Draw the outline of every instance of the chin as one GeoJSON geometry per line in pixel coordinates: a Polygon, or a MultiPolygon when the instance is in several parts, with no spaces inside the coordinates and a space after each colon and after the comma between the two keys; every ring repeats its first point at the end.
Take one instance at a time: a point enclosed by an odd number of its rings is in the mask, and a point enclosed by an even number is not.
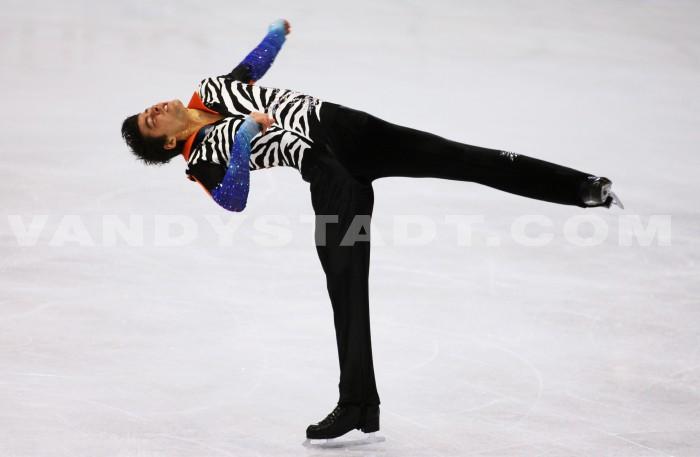
{"type": "Polygon", "coordinates": [[[181,113],[185,111],[186,111],[186,107],[184,105],[179,99],[176,99],[169,102],[169,104],[174,108],[175,112],[174,114],[177,113],[181,113]]]}

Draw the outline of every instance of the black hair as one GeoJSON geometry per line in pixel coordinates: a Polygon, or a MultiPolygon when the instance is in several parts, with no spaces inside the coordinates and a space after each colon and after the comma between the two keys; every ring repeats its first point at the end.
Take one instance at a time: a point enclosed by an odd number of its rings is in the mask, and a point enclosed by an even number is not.
{"type": "Polygon", "coordinates": [[[164,148],[167,138],[165,135],[158,137],[151,137],[143,135],[139,128],[137,120],[139,114],[135,114],[126,118],[122,125],[121,132],[123,138],[135,156],[146,164],[151,165],[161,165],[167,163],[182,152],[184,142],[177,142],[176,146],[172,149],[168,150],[164,148]]]}

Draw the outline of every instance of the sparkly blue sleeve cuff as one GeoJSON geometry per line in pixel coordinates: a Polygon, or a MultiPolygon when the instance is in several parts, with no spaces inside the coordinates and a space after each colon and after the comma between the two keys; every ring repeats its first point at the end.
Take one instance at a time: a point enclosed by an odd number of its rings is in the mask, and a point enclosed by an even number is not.
{"type": "Polygon", "coordinates": [[[248,66],[250,79],[257,82],[268,71],[286,39],[285,32],[284,20],[280,19],[274,22],[269,26],[268,33],[257,47],[247,55],[240,65],[248,66]]]}
{"type": "Polygon", "coordinates": [[[260,125],[247,115],[245,120],[241,125],[235,135],[227,170],[222,181],[218,186],[214,188],[211,194],[214,200],[222,207],[230,211],[240,212],[245,208],[249,192],[250,173],[249,166],[249,161],[251,149],[251,139],[260,132],[260,125]]]}

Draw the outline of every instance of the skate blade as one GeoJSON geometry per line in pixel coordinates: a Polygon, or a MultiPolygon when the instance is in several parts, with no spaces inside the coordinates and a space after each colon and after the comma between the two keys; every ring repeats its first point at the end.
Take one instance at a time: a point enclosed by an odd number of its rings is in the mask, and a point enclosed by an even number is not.
{"type": "Polygon", "coordinates": [[[624,209],[624,206],[619,198],[614,192],[610,192],[609,194],[613,199],[611,204],[619,206],[622,209],[624,209]]]}
{"type": "Polygon", "coordinates": [[[344,435],[340,437],[331,439],[307,439],[302,443],[304,447],[315,448],[341,448],[350,447],[373,444],[385,441],[387,439],[383,436],[379,436],[374,433],[363,434],[360,436],[348,436],[349,434],[344,435]]]}

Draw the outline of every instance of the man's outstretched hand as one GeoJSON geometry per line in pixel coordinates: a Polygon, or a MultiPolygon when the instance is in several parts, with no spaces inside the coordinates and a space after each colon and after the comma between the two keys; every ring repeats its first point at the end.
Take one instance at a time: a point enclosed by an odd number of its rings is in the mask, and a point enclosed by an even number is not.
{"type": "Polygon", "coordinates": [[[270,24],[270,30],[277,29],[281,30],[279,31],[284,31],[285,35],[288,35],[291,31],[291,26],[289,22],[285,19],[279,19],[270,24]]]}
{"type": "Polygon", "coordinates": [[[250,115],[252,119],[260,125],[261,129],[261,133],[264,134],[269,127],[274,123],[274,119],[266,114],[259,112],[251,112],[250,115]]]}

